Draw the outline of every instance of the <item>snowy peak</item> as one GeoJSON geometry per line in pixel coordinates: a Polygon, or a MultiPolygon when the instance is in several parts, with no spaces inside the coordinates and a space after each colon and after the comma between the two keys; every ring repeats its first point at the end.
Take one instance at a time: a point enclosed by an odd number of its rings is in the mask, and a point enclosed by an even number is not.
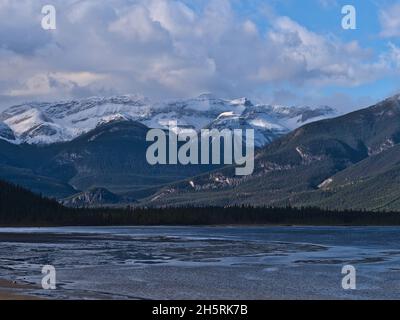
{"type": "Polygon", "coordinates": [[[189,128],[197,130],[204,128],[251,128],[256,130],[257,146],[262,146],[298,127],[308,122],[330,117],[336,113],[330,108],[326,107],[314,109],[306,107],[291,107],[264,105],[260,104],[254,105],[248,98],[241,98],[232,100],[220,99],[211,94],[203,94],[195,98],[161,102],[153,102],[149,99],[140,95],[130,95],[107,97],[95,97],[79,100],[64,101],[51,103],[29,103],[11,107],[0,114],[0,120],[3,124],[0,128],[0,139],[6,139],[15,143],[48,144],[71,140],[94,129],[99,125],[118,120],[137,121],[151,128],[168,128],[171,122],[176,123],[179,128],[189,128]]]}
{"type": "Polygon", "coordinates": [[[231,101],[231,104],[236,105],[242,105],[246,107],[250,107],[253,106],[252,102],[248,99],[244,97],[243,98],[235,99],[231,101]]]}
{"type": "Polygon", "coordinates": [[[31,144],[47,144],[71,140],[94,129],[100,124],[120,119],[131,120],[139,120],[143,119],[150,114],[150,110],[149,103],[146,98],[134,95],[122,96],[106,98],[97,97],[80,100],[50,103],[33,103],[15,106],[8,109],[0,115],[0,119],[11,128],[15,135],[23,142],[31,144]]]}

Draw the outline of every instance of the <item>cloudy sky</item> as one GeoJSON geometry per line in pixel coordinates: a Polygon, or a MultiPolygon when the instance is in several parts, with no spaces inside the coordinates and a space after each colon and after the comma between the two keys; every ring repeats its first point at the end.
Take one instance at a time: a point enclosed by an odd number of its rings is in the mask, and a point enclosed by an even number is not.
{"type": "Polygon", "coordinates": [[[343,30],[341,8],[350,1],[329,0],[84,0],[0,0],[0,108],[25,101],[46,101],[102,95],[140,93],[154,99],[165,99],[191,97],[206,92],[211,92],[223,98],[249,97],[255,101],[282,104],[330,105],[344,111],[365,106],[400,91],[400,1],[384,0],[351,0],[357,11],[357,30],[343,30]],[[57,30],[45,30],[41,29],[42,6],[51,3],[57,10],[57,30]]]}

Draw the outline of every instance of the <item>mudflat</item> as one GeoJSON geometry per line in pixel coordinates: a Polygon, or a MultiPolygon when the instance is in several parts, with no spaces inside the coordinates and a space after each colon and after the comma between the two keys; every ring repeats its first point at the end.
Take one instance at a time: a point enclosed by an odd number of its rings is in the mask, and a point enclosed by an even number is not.
{"type": "Polygon", "coordinates": [[[0,279],[0,300],[39,300],[41,299],[37,297],[31,296],[21,293],[22,292],[29,289],[32,289],[32,286],[30,285],[14,283],[14,282],[2,279],[0,279]]]}

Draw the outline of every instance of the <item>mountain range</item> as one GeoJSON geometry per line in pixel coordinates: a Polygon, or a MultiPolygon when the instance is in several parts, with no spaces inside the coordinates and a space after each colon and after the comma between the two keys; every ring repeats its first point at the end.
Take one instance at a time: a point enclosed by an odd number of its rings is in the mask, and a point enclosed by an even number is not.
{"type": "Polygon", "coordinates": [[[336,118],[319,121],[303,126],[275,141],[259,151],[256,156],[254,174],[247,177],[235,177],[233,167],[227,167],[169,186],[146,200],[153,205],[181,205],[189,203],[193,204],[232,205],[245,204],[279,206],[315,206],[334,209],[400,210],[400,95],[396,95],[371,107],[350,113],[336,118]]]}
{"type": "Polygon", "coordinates": [[[315,206],[334,209],[400,210],[400,94],[367,108],[339,116],[330,108],[288,107],[253,104],[249,99],[223,100],[206,94],[193,99],[156,103],[139,96],[126,96],[106,98],[95,98],[59,103],[32,103],[11,107],[0,114],[0,178],[13,182],[47,196],[56,198],[69,206],[88,206],[137,204],[147,206],[215,205],[220,206],[243,205],[294,206],[315,206]],[[192,128],[254,128],[256,132],[257,148],[254,173],[250,176],[236,177],[233,166],[149,166],[144,155],[148,145],[144,138],[149,128],[166,128],[170,121],[177,121],[179,129],[192,128]]]}
{"type": "Polygon", "coordinates": [[[150,127],[166,129],[171,121],[177,123],[177,130],[209,128],[255,128],[257,146],[261,147],[291,131],[293,127],[334,114],[334,110],[327,107],[313,109],[308,107],[290,107],[262,105],[255,105],[245,98],[233,100],[225,100],[216,98],[211,95],[202,95],[193,99],[159,103],[152,103],[149,99],[136,95],[105,98],[91,98],[82,100],[52,103],[28,103],[11,107],[0,113],[0,178],[12,182],[49,197],[55,198],[70,206],[77,206],[134,203],[155,193],[166,185],[219,168],[220,166],[205,165],[197,166],[152,166],[147,163],[145,154],[149,144],[145,141],[146,134],[150,127]]]}
{"type": "Polygon", "coordinates": [[[326,107],[311,108],[307,107],[290,107],[255,104],[245,98],[230,100],[219,99],[210,94],[204,94],[193,99],[180,100],[163,102],[153,102],[148,98],[138,95],[129,95],[104,98],[100,97],[69,101],[50,103],[28,103],[11,107],[0,113],[0,138],[15,144],[49,144],[70,141],[93,130],[100,125],[118,120],[136,121],[150,128],[158,128],[167,129],[170,123],[176,122],[178,130],[189,128],[197,130],[204,128],[255,128],[257,146],[261,147],[277,138],[306,123],[333,116],[336,112],[332,108],[326,107]]]}

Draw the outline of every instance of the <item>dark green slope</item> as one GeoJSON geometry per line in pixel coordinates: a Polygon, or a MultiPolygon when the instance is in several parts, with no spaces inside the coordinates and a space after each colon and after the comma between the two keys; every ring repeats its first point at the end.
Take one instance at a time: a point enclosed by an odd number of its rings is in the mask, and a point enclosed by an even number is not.
{"type": "MultiPolygon", "coordinates": [[[[400,214],[395,212],[379,213],[360,211],[329,211],[316,208],[277,208],[241,206],[224,208],[207,206],[202,208],[192,206],[176,208],[135,208],[131,207],[121,208],[68,208],[63,206],[56,201],[44,198],[20,187],[0,181],[0,227],[35,227],[58,226],[130,226],[135,225],[152,226],[167,225],[165,226],[222,225],[326,225],[336,226],[400,225],[400,214]]],[[[97,196],[115,197],[106,190],[94,190],[97,196]]],[[[15,241],[14,237],[11,233],[6,241],[15,241]]],[[[50,240],[56,235],[49,235],[50,240]]],[[[29,236],[25,240],[30,241],[29,236]]]]}
{"type": "Polygon", "coordinates": [[[57,147],[50,148],[37,146],[23,145],[15,145],[0,139],[0,178],[25,187],[36,193],[40,193],[51,197],[60,198],[67,196],[77,191],[65,181],[61,180],[56,177],[52,177],[42,173],[40,168],[44,166],[48,161],[54,157],[57,151],[57,147]]]}
{"type": "Polygon", "coordinates": [[[10,223],[15,224],[28,220],[32,223],[43,220],[49,222],[51,218],[63,213],[66,213],[66,209],[54,200],[46,199],[18,186],[13,185],[3,181],[0,181],[0,226],[7,225],[10,223]]]}
{"type": "Polygon", "coordinates": [[[102,125],[90,132],[70,142],[56,144],[45,146],[23,145],[13,145],[4,141],[0,141],[0,178],[23,186],[38,193],[51,197],[65,198],[74,194],[94,188],[102,187],[127,198],[140,198],[154,193],[167,184],[210,170],[211,166],[184,166],[180,165],[152,166],[147,163],[146,156],[146,150],[149,145],[145,138],[149,129],[140,123],[127,121],[118,121],[102,125]]]}
{"type": "Polygon", "coordinates": [[[190,166],[174,165],[162,166],[158,165],[152,166],[146,161],[146,151],[150,143],[146,142],[147,127],[135,122],[122,121],[117,123],[106,124],[71,142],[64,144],[62,148],[52,160],[41,172],[53,177],[65,173],[64,177],[59,177],[66,180],[77,189],[86,190],[97,187],[106,188],[114,193],[134,198],[140,198],[148,194],[153,193],[164,185],[210,170],[210,166],[190,166]]]}
{"type": "Polygon", "coordinates": [[[395,201],[398,187],[397,149],[390,150],[400,142],[400,110],[399,97],[395,96],[369,108],[354,112],[337,118],[311,123],[274,142],[257,154],[254,175],[247,177],[235,177],[231,167],[194,178],[190,184],[186,181],[167,187],[156,196],[149,198],[148,202],[154,205],[162,205],[174,203],[184,204],[193,199],[199,204],[215,204],[226,205],[243,204],[287,206],[316,205],[334,207],[376,208],[381,206],[400,209],[399,202],[395,201]],[[367,160],[369,168],[374,168],[377,174],[361,187],[354,185],[332,190],[322,188],[321,184],[334,176],[345,178],[351,173],[355,179],[361,178],[366,169],[357,167],[367,160]],[[377,169],[383,167],[379,161],[380,157],[386,157],[385,163],[387,167],[381,172],[377,169]],[[376,190],[383,190],[381,199],[376,190]],[[393,201],[389,206],[386,201],[393,201]]]}
{"type": "Polygon", "coordinates": [[[324,185],[321,189],[320,193],[326,198],[317,203],[325,207],[346,208],[350,207],[355,208],[367,208],[373,210],[400,210],[400,144],[395,146],[376,155],[369,157],[353,166],[346,169],[331,177],[324,185]]]}

